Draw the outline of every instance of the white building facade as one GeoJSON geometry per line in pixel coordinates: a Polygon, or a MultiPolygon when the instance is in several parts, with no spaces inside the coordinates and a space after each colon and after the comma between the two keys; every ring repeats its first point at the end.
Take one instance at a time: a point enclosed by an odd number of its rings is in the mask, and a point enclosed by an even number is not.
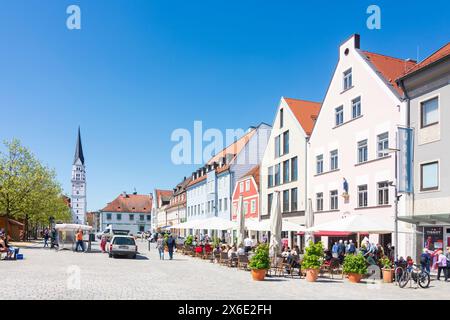
{"type": "Polygon", "coordinates": [[[192,175],[192,180],[187,187],[187,221],[199,219],[204,219],[216,216],[227,220],[231,220],[232,205],[232,194],[236,181],[240,178],[261,161],[271,130],[271,126],[263,123],[256,127],[251,128],[245,135],[213,157],[206,165],[196,171],[192,175]]]}
{"type": "MultiPolygon", "coordinates": [[[[405,125],[406,106],[401,97],[401,91],[395,84],[396,76],[414,62],[389,57],[360,50],[360,35],[354,35],[339,47],[339,59],[308,145],[308,175],[308,198],[312,200],[316,225],[335,220],[354,214],[363,214],[394,223],[395,209],[395,189],[391,185],[396,183],[396,169],[395,154],[388,149],[396,149],[397,126],[405,125]]],[[[383,235],[370,235],[370,241],[384,245],[394,243],[394,237],[391,233],[383,235]]],[[[399,254],[404,255],[409,251],[405,234],[399,236],[399,254]]],[[[321,237],[326,247],[344,236],[329,234],[321,237]]],[[[404,210],[404,203],[399,203],[399,210],[404,210]]]]}

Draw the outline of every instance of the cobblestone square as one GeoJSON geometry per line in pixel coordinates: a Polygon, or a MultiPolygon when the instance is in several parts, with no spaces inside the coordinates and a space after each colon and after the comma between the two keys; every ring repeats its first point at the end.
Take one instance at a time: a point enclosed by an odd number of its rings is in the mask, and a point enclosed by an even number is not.
{"type": "Polygon", "coordinates": [[[258,300],[301,299],[420,299],[441,300],[450,298],[450,284],[433,278],[429,289],[400,288],[392,284],[369,285],[365,284],[351,284],[346,280],[332,280],[328,278],[322,278],[316,283],[309,283],[304,280],[274,277],[262,282],[253,281],[249,272],[233,269],[175,253],[175,259],[160,261],[154,247],[148,252],[147,243],[138,242],[141,253],[136,260],[128,259],[109,259],[107,254],[95,253],[77,253],[66,250],[57,252],[49,249],[43,249],[39,243],[20,250],[26,259],[17,261],[0,261],[0,267],[3,276],[2,287],[8,293],[4,299],[168,299],[172,300],[183,299],[193,300],[212,299],[254,299],[258,300]]]}

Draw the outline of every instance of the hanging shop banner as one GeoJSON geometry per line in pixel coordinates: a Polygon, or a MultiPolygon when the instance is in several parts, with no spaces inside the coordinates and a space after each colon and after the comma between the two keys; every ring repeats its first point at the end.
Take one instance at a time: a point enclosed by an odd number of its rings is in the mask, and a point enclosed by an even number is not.
{"type": "Polygon", "coordinates": [[[407,128],[399,127],[398,130],[398,188],[398,192],[407,193],[413,193],[413,128],[407,128]]]}

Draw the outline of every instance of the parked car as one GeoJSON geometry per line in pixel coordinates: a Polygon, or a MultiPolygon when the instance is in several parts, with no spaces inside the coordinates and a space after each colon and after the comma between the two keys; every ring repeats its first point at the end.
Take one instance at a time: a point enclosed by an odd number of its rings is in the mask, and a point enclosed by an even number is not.
{"type": "Polygon", "coordinates": [[[126,256],[135,259],[137,255],[138,251],[137,245],[134,237],[126,235],[115,235],[107,246],[107,250],[110,258],[114,258],[117,256],[126,256]]]}

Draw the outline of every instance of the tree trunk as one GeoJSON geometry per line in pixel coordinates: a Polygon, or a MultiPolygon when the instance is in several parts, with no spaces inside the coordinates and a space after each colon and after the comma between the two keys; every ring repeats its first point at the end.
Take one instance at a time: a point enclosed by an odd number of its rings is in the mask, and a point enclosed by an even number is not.
{"type": "Polygon", "coordinates": [[[24,226],[25,230],[24,231],[24,235],[22,240],[24,241],[28,241],[29,237],[29,218],[27,213],[25,216],[24,226]]]}

